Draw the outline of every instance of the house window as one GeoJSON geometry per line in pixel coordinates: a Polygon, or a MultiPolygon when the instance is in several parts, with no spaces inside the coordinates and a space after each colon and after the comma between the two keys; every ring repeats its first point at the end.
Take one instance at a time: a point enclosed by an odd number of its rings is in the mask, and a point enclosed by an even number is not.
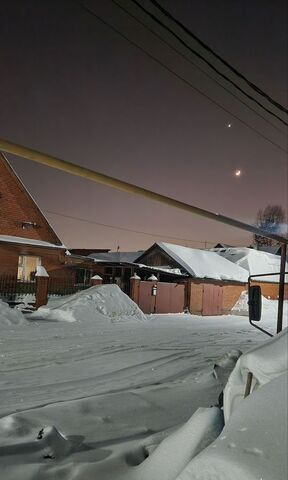
{"type": "Polygon", "coordinates": [[[41,257],[34,256],[20,255],[18,259],[18,268],[17,279],[21,281],[34,281],[35,279],[35,275],[37,267],[41,265],[41,257]]]}

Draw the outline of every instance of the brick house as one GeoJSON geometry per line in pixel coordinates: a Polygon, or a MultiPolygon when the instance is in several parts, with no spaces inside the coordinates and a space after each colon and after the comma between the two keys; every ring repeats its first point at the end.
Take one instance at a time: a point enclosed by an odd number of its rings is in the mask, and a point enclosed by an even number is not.
{"type": "Polygon", "coordinates": [[[5,276],[15,277],[18,282],[33,282],[37,266],[45,266],[50,278],[61,282],[80,283],[85,276],[90,278],[94,271],[94,260],[86,257],[68,252],[40,209],[15,172],[5,156],[0,151],[0,277],[2,289],[5,276]],[[90,273],[83,276],[83,272],[90,273]]]}
{"type": "Polygon", "coordinates": [[[43,265],[50,274],[58,276],[64,275],[63,267],[65,264],[65,252],[66,248],[58,237],[33,199],[20,180],[4,155],[0,153],[0,269],[0,274],[17,274],[18,280],[27,280],[31,279],[38,265],[43,265]]]}

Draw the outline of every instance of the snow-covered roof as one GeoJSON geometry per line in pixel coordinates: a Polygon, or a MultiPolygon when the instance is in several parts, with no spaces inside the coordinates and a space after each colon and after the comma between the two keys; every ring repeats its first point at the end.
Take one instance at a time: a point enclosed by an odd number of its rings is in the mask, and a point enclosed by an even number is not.
{"type": "MultiPolygon", "coordinates": [[[[234,248],[222,249],[217,252],[218,255],[243,268],[251,275],[274,273],[280,273],[280,256],[265,252],[244,247],[242,248],[234,248]]],[[[279,282],[279,275],[274,275],[276,276],[259,277],[259,280],[266,282],[279,282]]],[[[288,265],[286,262],[286,273],[288,270],[288,265]]],[[[288,275],[286,275],[286,281],[288,281],[288,275]]]]}
{"type": "Polygon", "coordinates": [[[136,258],[139,257],[140,253],[139,251],[133,252],[122,252],[118,251],[120,252],[94,253],[91,254],[87,257],[92,258],[96,261],[103,262],[120,263],[124,262],[129,263],[133,263],[136,258]]]}
{"type": "Polygon", "coordinates": [[[160,242],[156,244],[180,265],[182,266],[185,271],[193,277],[202,278],[207,278],[219,280],[231,280],[246,283],[248,277],[247,273],[244,269],[221,257],[217,253],[204,250],[190,248],[173,244],[160,242]]]}
{"type": "Polygon", "coordinates": [[[0,242],[14,243],[18,244],[22,244],[36,246],[42,247],[57,248],[64,248],[66,249],[65,245],[58,245],[50,243],[45,241],[37,240],[21,237],[5,235],[0,235],[0,242]]]}
{"type": "Polygon", "coordinates": [[[179,268],[172,268],[159,266],[148,266],[144,264],[136,263],[133,264],[141,269],[146,269],[144,268],[151,270],[162,273],[176,275],[183,277],[185,277],[188,275],[185,273],[183,274],[179,268]]]}

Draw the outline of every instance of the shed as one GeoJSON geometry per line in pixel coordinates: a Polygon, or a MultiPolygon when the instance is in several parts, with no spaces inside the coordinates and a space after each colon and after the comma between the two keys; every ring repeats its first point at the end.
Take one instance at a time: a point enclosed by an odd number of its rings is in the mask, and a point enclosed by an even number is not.
{"type": "Polygon", "coordinates": [[[168,243],[160,242],[154,244],[145,252],[140,255],[134,262],[140,263],[155,267],[161,267],[167,269],[178,269],[183,275],[187,275],[186,286],[186,306],[191,313],[206,315],[217,315],[229,312],[240,296],[241,292],[245,289],[248,276],[247,271],[240,266],[236,265],[222,257],[211,251],[196,249],[168,243]]]}

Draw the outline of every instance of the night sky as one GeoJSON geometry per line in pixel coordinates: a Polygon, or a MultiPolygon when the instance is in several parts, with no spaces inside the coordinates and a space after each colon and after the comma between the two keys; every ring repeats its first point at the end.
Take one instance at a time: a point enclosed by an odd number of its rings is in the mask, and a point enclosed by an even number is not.
{"type": "MultiPolygon", "coordinates": [[[[82,9],[75,0],[0,0],[1,27],[0,112],[1,137],[39,150],[192,204],[253,224],[258,209],[270,203],[281,204],[287,213],[287,155],[172,76],[159,65],[82,9]],[[244,174],[237,179],[232,173],[240,168],[244,174]]],[[[238,245],[251,243],[251,234],[190,215],[184,212],[99,185],[8,155],[12,165],[64,243],[69,247],[82,247],[136,250],[147,248],[155,241],[172,241],[183,245],[203,247],[205,243],[196,243],[191,240],[228,243],[238,245]],[[96,222],[154,234],[150,236],[106,227],[47,213],[51,211],[96,222]]],[[[287,106],[288,65],[287,24],[288,13],[286,0],[158,0],[207,44],[281,104],[287,106]]],[[[103,18],[197,86],[232,112],[283,147],[287,147],[287,132],[281,123],[268,117],[282,132],[277,131],[229,95],[124,13],[109,0],[85,0],[85,4],[103,18]]]]}

